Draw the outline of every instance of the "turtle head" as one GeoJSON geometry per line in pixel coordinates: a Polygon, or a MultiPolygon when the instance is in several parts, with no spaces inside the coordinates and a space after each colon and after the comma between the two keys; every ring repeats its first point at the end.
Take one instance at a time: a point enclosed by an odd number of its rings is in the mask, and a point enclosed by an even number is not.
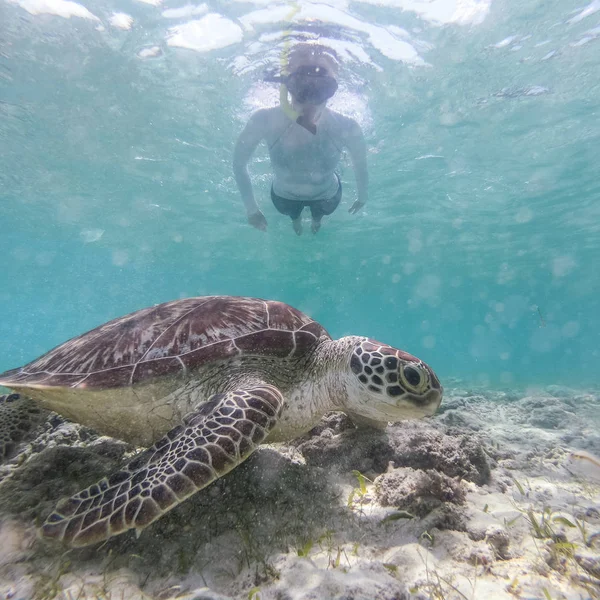
{"type": "Polygon", "coordinates": [[[348,396],[348,411],[369,420],[384,423],[433,415],[437,410],[441,402],[443,389],[436,375],[428,365],[416,357],[403,351],[367,338],[359,338],[350,355],[349,366],[351,374],[347,388],[348,396]]]}

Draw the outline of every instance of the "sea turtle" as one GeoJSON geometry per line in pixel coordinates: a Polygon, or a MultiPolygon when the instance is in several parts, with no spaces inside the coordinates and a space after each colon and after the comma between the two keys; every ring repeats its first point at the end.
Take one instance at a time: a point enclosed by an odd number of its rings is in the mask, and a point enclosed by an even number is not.
{"type": "Polygon", "coordinates": [[[77,547],[94,543],[134,528],[138,533],[173,507],[240,464],[263,442],[290,440],[310,430],[327,411],[340,410],[359,422],[375,425],[434,414],[440,404],[443,390],[433,370],[419,359],[403,351],[365,337],[349,336],[334,341],[321,325],[303,313],[282,302],[243,297],[211,296],[176,300],[146,308],[114,320],[66,342],[23,367],[0,374],[0,385],[22,393],[65,417],[138,446],[149,446],[119,471],[58,504],[42,526],[42,534],[77,547]]]}

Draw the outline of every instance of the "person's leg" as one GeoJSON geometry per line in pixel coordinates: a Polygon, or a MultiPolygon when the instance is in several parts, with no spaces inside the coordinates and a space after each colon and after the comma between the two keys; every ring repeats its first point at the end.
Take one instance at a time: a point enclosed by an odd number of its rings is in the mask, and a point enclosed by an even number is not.
{"type": "Polygon", "coordinates": [[[305,204],[303,202],[285,199],[275,194],[272,187],[271,189],[271,199],[276,209],[282,214],[289,216],[292,220],[293,228],[297,235],[302,235],[302,230],[301,214],[305,204]]]}
{"type": "Polygon", "coordinates": [[[294,219],[292,217],[292,222],[293,228],[296,234],[301,236],[303,231],[302,220],[300,216],[298,218],[294,219]]]}
{"type": "Polygon", "coordinates": [[[342,193],[342,186],[339,177],[337,174],[339,185],[338,190],[332,198],[323,200],[316,201],[309,203],[312,217],[312,224],[311,228],[313,233],[317,233],[321,226],[321,220],[323,216],[332,214],[340,204],[342,193]]]}

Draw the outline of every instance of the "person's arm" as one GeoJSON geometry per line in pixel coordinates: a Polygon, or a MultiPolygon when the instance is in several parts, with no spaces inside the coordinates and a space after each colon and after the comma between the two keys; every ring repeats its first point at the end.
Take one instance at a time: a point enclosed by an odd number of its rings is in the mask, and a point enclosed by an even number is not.
{"type": "Polygon", "coordinates": [[[362,131],[358,123],[352,120],[346,140],[346,145],[348,149],[353,166],[355,174],[357,189],[357,199],[350,208],[349,212],[353,214],[357,213],[368,201],[368,177],[366,145],[362,131]]]}
{"type": "Polygon", "coordinates": [[[265,132],[265,110],[259,110],[251,116],[246,126],[238,138],[234,151],[233,160],[233,169],[236,182],[246,209],[249,223],[258,229],[265,231],[268,223],[259,208],[254,197],[251,180],[247,169],[247,165],[255,149],[264,136],[265,132]]]}

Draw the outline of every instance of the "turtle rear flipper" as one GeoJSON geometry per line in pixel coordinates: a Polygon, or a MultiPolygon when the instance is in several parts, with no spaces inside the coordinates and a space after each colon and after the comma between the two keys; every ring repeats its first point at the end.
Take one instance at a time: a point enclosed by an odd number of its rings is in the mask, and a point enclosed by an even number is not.
{"type": "Polygon", "coordinates": [[[42,535],[63,541],[72,546],[83,546],[102,541],[130,529],[135,529],[138,533],[169,510],[235,467],[248,457],[267,436],[277,421],[283,405],[283,396],[274,386],[266,385],[214,395],[198,411],[187,414],[183,425],[176,427],[151,447],[140,454],[120,471],[59,503],[42,527],[42,535]]]}
{"type": "Polygon", "coordinates": [[[6,459],[12,452],[16,444],[24,439],[31,430],[40,423],[49,414],[37,406],[34,401],[18,394],[8,394],[6,395],[0,395],[0,461],[6,459]]]}

